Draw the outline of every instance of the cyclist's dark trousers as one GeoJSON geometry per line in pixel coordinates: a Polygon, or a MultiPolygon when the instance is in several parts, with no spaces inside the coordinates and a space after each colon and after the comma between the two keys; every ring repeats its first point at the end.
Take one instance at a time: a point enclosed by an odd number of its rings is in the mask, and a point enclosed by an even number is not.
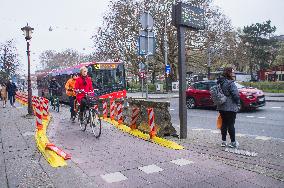
{"type": "Polygon", "coordinates": [[[230,136],[231,142],[235,142],[235,127],[234,127],[236,116],[236,112],[224,111],[220,111],[220,112],[222,119],[222,126],[221,131],[222,137],[222,141],[226,141],[226,139],[227,131],[228,131],[230,136]]]}
{"type": "Polygon", "coordinates": [[[74,100],[77,98],[73,96],[69,96],[69,101],[70,109],[71,117],[74,117],[75,116],[74,105],[74,100]]]}
{"type": "Polygon", "coordinates": [[[15,95],[11,94],[9,96],[10,104],[13,105],[14,105],[15,101],[15,95]]]}
{"type": "Polygon", "coordinates": [[[82,121],[83,117],[83,112],[85,111],[87,102],[85,98],[83,98],[82,100],[81,98],[80,109],[80,118],[82,121]]]}

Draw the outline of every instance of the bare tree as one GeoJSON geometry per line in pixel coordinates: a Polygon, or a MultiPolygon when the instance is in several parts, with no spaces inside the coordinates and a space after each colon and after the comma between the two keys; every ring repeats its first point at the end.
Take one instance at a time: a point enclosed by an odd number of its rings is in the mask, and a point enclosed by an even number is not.
{"type": "Polygon", "coordinates": [[[0,43],[0,80],[6,80],[10,78],[16,74],[17,69],[20,64],[19,63],[19,56],[17,50],[17,49],[13,40],[9,40],[3,43],[0,43]]]}

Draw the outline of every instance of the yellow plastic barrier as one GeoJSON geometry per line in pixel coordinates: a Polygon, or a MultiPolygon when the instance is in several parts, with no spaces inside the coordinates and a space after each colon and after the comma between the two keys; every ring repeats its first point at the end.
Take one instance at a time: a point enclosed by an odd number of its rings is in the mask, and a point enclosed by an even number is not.
{"type": "MultiPolygon", "coordinates": [[[[47,118],[45,121],[43,118],[42,123],[43,126],[41,130],[36,129],[35,138],[37,146],[39,150],[42,154],[44,157],[52,167],[59,167],[66,166],[67,164],[63,158],[55,153],[54,151],[47,149],[46,148],[46,144],[50,143],[46,135],[46,131],[50,121],[50,116],[47,116],[47,118]]],[[[22,105],[27,106],[27,103],[26,103],[19,98],[17,98],[16,101],[20,103],[22,105]]]]}
{"type": "Polygon", "coordinates": [[[149,134],[146,134],[137,129],[132,129],[126,125],[122,124],[118,125],[120,124],[116,121],[109,118],[102,118],[102,120],[113,125],[124,132],[128,133],[134,136],[142,139],[162,146],[165,147],[176,150],[180,150],[184,149],[184,147],[172,141],[162,138],[155,136],[151,139],[149,134]]]}
{"type": "Polygon", "coordinates": [[[55,153],[54,151],[46,149],[46,144],[50,143],[46,135],[46,130],[48,125],[50,121],[50,117],[49,115],[47,120],[43,120],[43,129],[41,130],[37,130],[35,136],[36,141],[38,149],[39,149],[42,154],[52,167],[59,167],[66,166],[67,164],[63,158],[55,153]]]}

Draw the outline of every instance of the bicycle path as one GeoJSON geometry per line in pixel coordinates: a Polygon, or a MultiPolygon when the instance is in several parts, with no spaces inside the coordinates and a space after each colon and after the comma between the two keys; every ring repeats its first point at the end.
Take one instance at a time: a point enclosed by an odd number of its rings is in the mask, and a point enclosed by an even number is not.
{"type": "Polygon", "coordinates": [[[48,167],[43,168],[53,180],[55,187],[78,187],[78,183],[82,187],[183,187],[283,187],[284,183],[269,177],[253,172],[225,164],[220,161],[216,161],[196,152],[187,150],[173,150],[145,141],[122,132],[111,125],[103,122],[101,138],[97,139],[91,134],[89,126],[86,132],[80,131],[79,124],[70,122],[68,109],[63,107],[60,113],[52,113],[53,117],[48,133],[50,140],[63,149],[73,157],[68,162],[68,168],[53,169],[48,167]]]}

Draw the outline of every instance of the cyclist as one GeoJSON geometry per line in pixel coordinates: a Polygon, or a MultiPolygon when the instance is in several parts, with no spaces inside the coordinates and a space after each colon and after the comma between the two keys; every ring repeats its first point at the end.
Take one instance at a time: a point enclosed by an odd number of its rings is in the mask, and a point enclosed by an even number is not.
{"type": "Polygon", "coordinates": [[[80,105],[80,112],[79,117],[82,124],[83,118],[83,112],[84,112],[86,107],[87,101],[85,97],[85,93],[92,92],[93,92],[92,82],[91,78],[87,75],[88,71],[88,69],[84,66],[80,68],[80,74],[78,78],[76,79],[75,90],[77,93],[76,98],[78,102],[80,105]],[[79,92],[82,91],[84,92],[79,92]]]}
{"type": "Polygon", "coordinates": [[[54,98],[59,96],[59,90],[61,86],[60,86],[55,77],[53,77],[49,84],[49,88],[48,86],[49,90],[51,102],[51,105],[53,105],[54,98]]]}
{"type": "Polygon", "coordinates": [[[70,118],[74,123],[75,117],[76,119],[76,114],[74,110],[74,101],[76,97],[75,89],[75,85],[77,77],[77,74],[72,74],[70,79],[69,79],[65,85],[66,93],[69,98],[69,102],[70,108],[71,118],[70,118]]]}

